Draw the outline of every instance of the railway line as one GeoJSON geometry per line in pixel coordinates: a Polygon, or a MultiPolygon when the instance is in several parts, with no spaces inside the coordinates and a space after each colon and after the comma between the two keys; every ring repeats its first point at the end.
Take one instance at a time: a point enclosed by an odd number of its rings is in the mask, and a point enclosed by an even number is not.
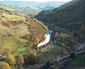
{"type": "MultiPolygon", "coordinates": [[[[57,61],[58,60],[62,60],[70,56],[70,53],[69,53],[65,55],[60,57],[61,58],[57,58],[50,62],[51,63],[53,63],[57,61]]],[[[45,67],[47,63],[48,62],[44,62],[44,63],[38,65],[39,67],[39,69],[43,69],[43,67],[45,67]]],[[[80,54],[85,53],[85,50],[81,50],[76,52],[75,51],[75,55],[79,55],[80,54]]]]}

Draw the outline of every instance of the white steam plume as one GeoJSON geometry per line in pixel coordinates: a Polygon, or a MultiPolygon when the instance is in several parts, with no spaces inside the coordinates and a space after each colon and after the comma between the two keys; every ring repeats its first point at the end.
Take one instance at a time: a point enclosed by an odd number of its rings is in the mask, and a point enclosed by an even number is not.
{"type": "Polygon", "coordinates": [[[45,35],[45,39],[42,43],[41,41],[37,46],[37,49],[43,46],[49,42],[50,40],[50,34],[48,33],[46,34],[45,35]]]}

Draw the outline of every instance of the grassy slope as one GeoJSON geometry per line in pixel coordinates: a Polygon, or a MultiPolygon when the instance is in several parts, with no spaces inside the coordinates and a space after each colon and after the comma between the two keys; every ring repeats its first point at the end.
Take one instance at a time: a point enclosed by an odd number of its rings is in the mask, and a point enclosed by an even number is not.
{"type": "Polygon", "coordinates": [[[63,5],[58,8],[51,10],[41,11],[38,15],[34,16],[39,20],[43,22],[47,25],[50,26],[48,27],[53,29],[57,27],[55,26],[64,27],[71,30],[71,31],[76,30],[77,30],[81,27],[79,26],[83,26],[81,25],[84,24],[84,8],[85,8],[84,4],[84,0],[74,0],[72,1],[67,3],[63,5]],[[75,26],[77,27],[74,27],[75,26]]]}
{"type": "MultiPolygon", "coordinates": [[[[48,28],[43,24],[41,23],[43,22],[39,22],[39,21],[35,19],[27,18],[19,16],[18,16],[14,14],[9,11],[5,10],[1,8],[0,9],[0,34],[1,32],[0,37],[1,41],[0,42],[0,49],[4,47],[5,46],[7,46],[11,48],[14,52],[13,51],[14,56],[18,55],[19,54],[23,51],[27,49],[26,48],[29,46],[25,45],[25,44],[31,40],[28,40],[26,36],[27,34],[29,37],[32,32],[30,32],[30,29],[31,23],[35,23],[38,24],[39,28],[40,29],[37,29],[37,31],[38,33],[36,34],[40,36],[45,37],[41,35],[43,34],[44,36],[45,32],[49,31],[48,30],[48,28]],[[39,34],[38,30],[43,31],[42,32],[42,34],[41,34],[39,34]],[[14,51],[15,50],[17,51],[14,51]]],[[[38,28],[36,25],[35,27],[31,27],[33,28],[38,28]]],[[[34,36],[33,34],[32,36],[34,36]]]]}
{"type": "Polygon", "coordinates": [[[30,44],[26,44],[21,47],[12,52],[13,55],[16,56],[25,51],[29,45],[30,44]]]}

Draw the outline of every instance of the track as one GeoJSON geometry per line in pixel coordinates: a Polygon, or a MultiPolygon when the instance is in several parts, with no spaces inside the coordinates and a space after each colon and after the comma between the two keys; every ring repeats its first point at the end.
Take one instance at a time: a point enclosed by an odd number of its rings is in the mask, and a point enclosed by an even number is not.
{"type": "MultiPolygon", "coordinates": [[[[70,52],[69,54],[67,54],[63,56],[62,56],[59,58],[54,59],[52,62],[56,62],[58,60],[62,60],[70,56],[70,52]]],[[[75,55],[79,55],[80,54],[85,53],[85,50],[80,50],[82,51],[75,52],[75,55]]],[[[42,67],[46,66],[47,62],[43,63],[39,65],[39,69],[42,69],[42,67]]]]}

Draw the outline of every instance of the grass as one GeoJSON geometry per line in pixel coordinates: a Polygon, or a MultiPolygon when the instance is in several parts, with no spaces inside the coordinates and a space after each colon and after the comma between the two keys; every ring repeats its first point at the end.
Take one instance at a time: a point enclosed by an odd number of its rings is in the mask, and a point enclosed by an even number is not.
{"type": "Polygon", "coordinates": [[[15,11],[15,9],[7,7],[1,6],[0,7],[1,7],[5,9],[6,10],[11,11],[15,11]]]}
{"type": "Polygon", "coordinates": [[[13,55],[16,56],[26,50],[29,44],[27,44],[23,46],[12,52],[13,55]]]}
{"type": "Polygon", "coordinates": [[[15,11],[15,9],[7,8],[3,8],[9,11],[15,11]]]}

